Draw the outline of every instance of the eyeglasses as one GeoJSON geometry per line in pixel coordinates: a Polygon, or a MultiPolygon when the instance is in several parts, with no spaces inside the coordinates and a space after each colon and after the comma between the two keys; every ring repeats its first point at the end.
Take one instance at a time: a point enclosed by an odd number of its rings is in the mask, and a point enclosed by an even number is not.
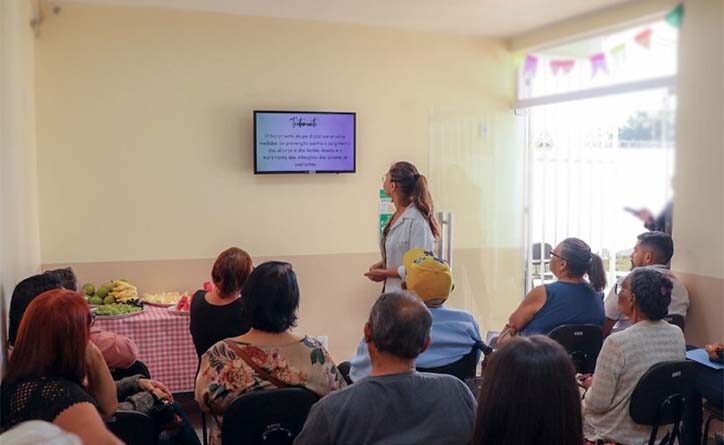
{"type": "Polygon", "coordinates": [[[551,257],[555,257],[565,261],[569,261],[566,258],[561,256],[557,254],[552,251],[551,250],[550,255],[551,257]]]}
{"type": "Polygon", "coordinates": [[[633,293],[629,290],[624,288],[622,282],[620,283],[617,282],[614,287],[614,291],[615,295],[620,296],[620,293],[624,291],[631,293],[633,293]]]}

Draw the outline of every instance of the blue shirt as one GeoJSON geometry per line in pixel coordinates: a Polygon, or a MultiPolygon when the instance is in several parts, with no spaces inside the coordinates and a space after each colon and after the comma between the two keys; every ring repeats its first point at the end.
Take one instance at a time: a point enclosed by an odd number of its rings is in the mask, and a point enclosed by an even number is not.
{"type": "Polygon", "coordinates": [[[521,334],[526,335],[540,334],[546,335],[556,327],[567,324],[594,324],[602,327],[605,316],[603,302],[603,293],[594,291],[588,283],[570,283],[559,281],[545,285],[546,295],[546,301],[542,308],[538,311],[530,322],[522,329],[521,334]]]}
{"type": "MultiPolygon", "coordinates": [[[[478,325],[472,314],[463,310],[447,308],[443,306],[436,308],[429,308],[432,317],[431,338],[431,343],[429,348],[416,359],[416,367],[429,368],[443,366],[459,360],[471,352],[473,345],[481,339],[478,325]]],[[[369,375],[371,371],[371,365],[366,343],[363,338],[358,346],[355,357],[350,360],[350,378],[355,382],[369,375]]],[[[479,350],[476,355],[476,361],[479,360],[479,350]]]]}

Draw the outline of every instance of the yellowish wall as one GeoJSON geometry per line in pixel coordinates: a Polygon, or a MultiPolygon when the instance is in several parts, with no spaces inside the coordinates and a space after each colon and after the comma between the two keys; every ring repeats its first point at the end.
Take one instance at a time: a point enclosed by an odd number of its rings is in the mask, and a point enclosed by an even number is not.
{"type": "Polygon", "coordinates": [[[687,320],[687,341],[697,344],[724,340],[724,213],[724,132],[722,128],[724,121],[724,3],[720,0],[691,0],[685,2],[685,18],[680,35],[679,68],[677,90],[678,103],[677,126],[676,176],[674,186],[674,215],[673,234],[676,250],[671,269],[682,274],[682,279],[691,292],[691,310],[687,320]]]}
{"type": "Polygon", "coordinates": [[[460,229],[456,236],[455,290],[449,305],[473,310],[483,329],[499,329],[522,295],[519,222],[510,217],[522,200],[518,176],[505,174],[523,157],[511,110],[514,80],[511,57],[500,42],[471,37],[299,21],[164,10],[92,6],[69,3],[48,24],[37,44],[38,139],[42,254],[45,268],[71,264],[82,281],[101,281],[125,276],[143,291],[195,289],[207,278],[214,256],[225,247],[235,244],[248,250],[257,262],[272,258],[291,260],[299,276],[302,295],[299,330],[328,337],[334,359],[347,359],[359,341],[362,324],[380,288],[361,275],[378,258],[376,229],[377,195],[381,176],[393,160],[409,159],[430,177],[439,207],[456,210],[460,229]],[[253,176],[252,113],[254,109],[330,110],[357,111],[358,173],[351,175],[253,176]],[[430,139],[442,119],[452,128],[471,119],[479,137],[471,144],[460,144],[458,136],[434,140],[434,156],[442,156],[448,147],[457,151],[454,162],[428,167],[430,139]],[[455,163],[465,163],[467,179],[446,169],[455,163]],[[473,206],[460,206],[466,195],[473,206]]]}
{"type": "Polygon", "coordinates": [[[494,110],[507,110],[514,92],[510,56],[500,44],[476,38],[296,21],[162,10],[90,6],[70,4],[47,26],[37,45],[38,132],[42,253],[44,262],[210,258],[228,244],[238,244],[258,255],[355,253],[376,251],[376,199],[381,176],[393,160],[409,159],[426,171],[429,114],[435,108],[466,108],[483,105],[494,110]],[[358,173],[353,175],[279,176],[252,175],[252,109],[299,109],[357,111],[358,173]]]}
{"type": "Polygon", "coordinates": [[[23,0],[5,0],[0,3],[0,346],[0,376],[4,374],[5,350],[6,316],[11,294],[16,283],[26,276],[37,272],[40,266],[37,201],[34,79],[35,70],[34,59],[34,38],[30,23],[33,13],[30,1],[23,0]]]}

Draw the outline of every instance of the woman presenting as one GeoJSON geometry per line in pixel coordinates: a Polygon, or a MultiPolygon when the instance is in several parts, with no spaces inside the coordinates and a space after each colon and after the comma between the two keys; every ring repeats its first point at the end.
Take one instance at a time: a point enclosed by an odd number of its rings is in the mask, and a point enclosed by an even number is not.
{"type": "Polygon", "coordinates": [[[380,244],[382,261],[373,264],[365,275],[371,280],[377,282],[384,281],[383,292],[401,290],[401,284],[405,277],[405,271],[402,265],[403,255],[409,250],[415,248],[422,248],[426,251],[433,251],[434,242],[441,232],[439,226],[433,215],[433,205],[426,178],[418,172],[417,168],[409,162],[401,161],[392,165],[384,177],[383,189],[386,194],[392,198],[396,211],[384,228],[380,244]]]}

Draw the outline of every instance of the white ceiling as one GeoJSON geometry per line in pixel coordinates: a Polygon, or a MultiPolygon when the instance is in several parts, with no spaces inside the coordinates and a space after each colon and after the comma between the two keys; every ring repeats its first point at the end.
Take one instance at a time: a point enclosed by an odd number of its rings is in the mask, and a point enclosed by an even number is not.
{"type": "Polygon", "coordinates": [[[86,3],[168,8],[272,17],[316,20],[329,22],[350,23],[399,28],[481,35],[493,37],[510,37],[549,24],[624,2],[629,0],[64,0],[86,3]]]}

